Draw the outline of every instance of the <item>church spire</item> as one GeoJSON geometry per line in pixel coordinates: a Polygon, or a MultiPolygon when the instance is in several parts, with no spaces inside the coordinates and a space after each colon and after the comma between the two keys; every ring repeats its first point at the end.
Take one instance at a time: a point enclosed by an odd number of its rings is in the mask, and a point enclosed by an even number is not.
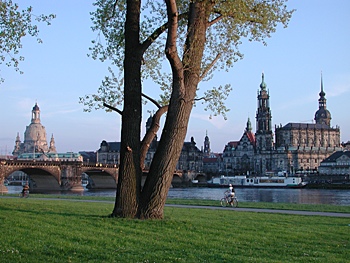
{"type": "Polygon", "coordinates": [[[250,119],[248,116],[248,118],[246,126],[247,124],[246,129],[247,132],[251,132],[252,128],[250,119]]]}
{"type": "Polygon", "coordinates": [[[18,156],[20,151],[21,146],[21,142],[19,134],[19,132],[18,132],[16,137],[14,150],[13,150],[12,154],[15,156],[18,156]]]}
{"type": "Polygon", "coordinates": [[[52,153],[56,153],[57,151],[56,152],[55,142],[53,134],[52,134],[49,147],[49,152],[52,153]]]}
{"type": "Polygon", "coordinates": [[[266,90],[267,85],[266,84],[264,81],[264,73],[262,73],[262,83],[261,81],[260,87],[262,90],[266,90]]]}
{"type": "Polygon", "coordinates": [[[326,101],[327,101],[325,97],[326,93],[324,91],[323,80],[322,71],[321,73],[321,90],[319,94],[319,96],[320,96],[318,100],[319,104],[319,109],[316,111],[314,121],[315,119],[316,124],[325,124],[329,126],[330,126],[331,116],[330,112],[327,109],[326,105],[326,101]]]}
{"type": "Polygon", "coordinates": [[[320,98],[319,99],[319,108],[324,108],[325,110],[326,106],[326,100],[325,95],[326,95],[323,88],[323,80],[322,71],[321,74],[321,90],[319,94],[320,98]]]}

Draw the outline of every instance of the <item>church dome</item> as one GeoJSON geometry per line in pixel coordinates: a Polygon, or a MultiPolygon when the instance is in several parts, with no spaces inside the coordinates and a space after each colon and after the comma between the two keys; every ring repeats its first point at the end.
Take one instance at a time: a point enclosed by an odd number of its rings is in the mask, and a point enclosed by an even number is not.
{"type": "Polygon", "coordinates": [[[21,143],[18,133],[17,135],[15,148],[13,152],[13,156],[17,156],[23,153],[32,153],[37,152],[44,153],[51,152],[56,152],[55,142],[52,134],[50,145],[48,145],[46,135],[46,131],[45,127],[41,124],[40,117],[40,108],[36,102],[32,110],[32,116],[30,125],[26,126],[26,129],[24,135],[24,141],[25,142],[21,143]]]}
{"type": "Polygon", "coordinates": [[[327,121],[325,120],[330,120],[331,119],[331,115],[329,111],[327,109],[321,108],[320,109],[316,111],[315,115],[315,119],[317,123],[319,123],[323,122],[318,120],[324,120],[326,121],[323,123],[327,124],[327,121]]]}
{"type": "Polygon", "coordinates": [[[24,135],[24,151],[27,152],[33,152],[35,147],[35,151],[48,152],[48,146],[46,136],[46,131],[45,127],[41,124],[40,119],[40,111],[39,107],[36,102],[32,110],[32,118],[31,123],[28,127],[27,125],[24,135]]]}
{"type": "Polygon", "coordinates": [[[42,140],[43,138],[46,142],[46,131],[44,126],[40,124],[34,123],[33,123],[26,127],[25,134],[25,141],[37,141],[38,139],[42,140]]]}
{"type": "Polygon", "coordinates": [[[43,150],[45,152],[49,151],[48,150],[46,136],[46,131],[44,126],[39,123],[33,123],[26,127],[26,128],[24,136],[25,136],[24,140],[28,143],[31,142],[35,143],[38,149],[43,150]]]}

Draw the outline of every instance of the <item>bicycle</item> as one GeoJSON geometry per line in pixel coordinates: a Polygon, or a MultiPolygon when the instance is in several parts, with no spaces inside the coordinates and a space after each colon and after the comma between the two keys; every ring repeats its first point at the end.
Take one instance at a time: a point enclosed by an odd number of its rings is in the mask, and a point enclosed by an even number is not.
{"type": "Polygon", "coordinates": [[[238,201],[236,197],[234,195],[233,197],[229,196],[224,196],[226,197],[223,197],[220,201],[221,206],[224,207],[229,206],[233,207],[237,207],[238,205],[238,201]]]}
{"type": "Polygon", "coordinates": [[[25,192],[20,192],[19,195],[20,198],[28,198],[29,196],[29,191],[27,190],[23,191],[25,192]]]}

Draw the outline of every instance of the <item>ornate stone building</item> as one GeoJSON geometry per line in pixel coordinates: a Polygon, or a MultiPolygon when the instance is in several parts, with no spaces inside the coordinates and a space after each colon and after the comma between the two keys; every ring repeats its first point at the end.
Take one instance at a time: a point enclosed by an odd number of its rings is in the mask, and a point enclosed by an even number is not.
{"type": "Polygon", "coordinates": [[[263,74],[257,97],[258,101],[258,106],[256,116],[256,131],[255,136],[248,130],[251,130],[248,120],[246,129],[240,141],[234,142],[229,142],[225,147],[223,156],[226,166],[231,174],[253,173],[258,174],[264,174],[269,171],[273,172],[286,171],[290,173],[294,173],[300,171],[316,171],[322,161],[336,151],[342,150],[340,139],[340,127],[331,127],[331,115],[326,106],[326,100],[321,76],[321,90],[319,94],[319,107],[314,116],[315,123],[289,123],[283,126],[275,126],[275,144],[274,141],[274,135],[272,131],[272,117],[269,100],[269,93],[266,89],[266,85],[263,74]]]}
{"type": "Polygon", "coordinates": [[[55,141],[53,135],[52,135],[49,146],[47,143],[45,127],[41,124],[40,117],[40,111],[39,107],[36,102],[33,108],[32,113],[31,122],[29,126],[27,126],[24,135],[24,142],[22,143],[20,139],[19,132],[17,135],[14,149],[12,154],[15,156],[25,153],[56,153],[55,141]]]}
{"type": "Polygon", "coordinates": [[[350,170],[350,151],[337,151],[327,158],[320,163],[319,170],[320,174],[329,175],[339,176],[342,175],[347,175],[349,180],[350,170]]]}
{"type": "MultiPolygon", "coordinates": [[[[180,157],[177,164],[176,168],[177,170],[192,171],[200,172],[203,171],[203,152],[197,147],[193,137],[192,137],[190,142],[184,142],[180,157]]],[[[111,142],[101,141],[100,147],[97,151],[97,162],[99,163],[120,164],[120,142],[111,142]]],[[[155,136],[149,147],[145,160],[145,169],[149,169],[154,155],[156,151],[158,144],[157,136],[155,136]]],[[[150,116],[146,123],[146,132],[150,129],[152,122],[152,116],[150,116]]],[[[209,144],[209,137],[207,142],[209,144]]],[[[210,150],[208,145],[209,152],[210,150]]]]}

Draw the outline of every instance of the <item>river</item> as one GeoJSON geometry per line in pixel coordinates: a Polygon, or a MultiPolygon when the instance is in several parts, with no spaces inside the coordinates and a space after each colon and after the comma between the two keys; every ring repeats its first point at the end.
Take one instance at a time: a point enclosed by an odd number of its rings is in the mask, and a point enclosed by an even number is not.
{"type": "MultiPolygon", "coordinates": [[[[350,205],[350,190],[318,189],[305,189],[307,188],[299,189],[277,188],[236,188],[235,190],[237,198],[240,202],[263,202],[286,203],[309,204],[320,204],[343,205],[350,205]]],[[[200,199],[219,200],[223,197],[223,194],[226,189],[220,188],[214,188],[194,187],[192,188],[171,188],[168,194],[168,198],[200,199]]],[[[115,197],[115,190],[86,190],[82,192],[61,191],[57,192],[47,192],[47,193],[67,195],[99,196],[115,197]]],[[[23,187],[20,186],[8,186],[9,193],[19,193],[23,187]]]]}

